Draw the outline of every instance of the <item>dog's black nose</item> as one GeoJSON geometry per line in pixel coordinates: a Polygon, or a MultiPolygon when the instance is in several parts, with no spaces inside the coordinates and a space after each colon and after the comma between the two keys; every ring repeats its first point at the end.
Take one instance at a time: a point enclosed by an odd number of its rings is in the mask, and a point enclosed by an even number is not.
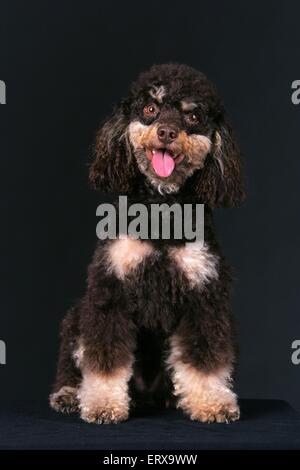
{"type": "Polygon", "coordinates": [[[157,134],[160,141],[164,144],[168,144],[174,141],[178,136],[179,132],[177,128],[173,126],[160,124],[157,130],[157,134]]]}

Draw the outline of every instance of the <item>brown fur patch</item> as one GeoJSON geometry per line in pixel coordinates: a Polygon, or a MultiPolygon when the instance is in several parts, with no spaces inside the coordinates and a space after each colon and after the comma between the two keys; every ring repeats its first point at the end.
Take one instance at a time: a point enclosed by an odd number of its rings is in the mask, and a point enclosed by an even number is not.
{"type": "Polygon", "coordinates": [[[157,132],[158,122],[147,126],[138,121],[133,121],[128,127],[128,131],[129,139],[133,147],[136,160],[140,171],[147,176],[153,186],[157,188],[160,193],[170,193],[177,192],[186,179],[192,175],[198,169],[203,168],[207,156],[211,148],[211,142],[209,138],[203,135],[194,134],[188,135],[185,131],[181,131],[176,139],[172,144],[168,145],[168,150],[177,156],[184,155],[184,159],[177,165],[172,174],[164,180],[156,175],[149,160],[146,155],[145,149],[161,148],[161,143],[158,139],[157,132]]]}
{"type": "MultiPolygon", "coordinates": [[[[208,154],[211,148],[211,142],[209,138],[203,135],[194,134],[188,135],[184,130],[179,133],[177,140],[167,147],[176,155],[184,154],[192,164],[198,168],[202,167],[204,163],[206,155],[208,154]]],[[[158,125],[157,123],[147,126],[138,121],[134,121],[129,126],[128,132],[130,140],[135,150],[147,148],[158,148],[162,146],[158,139],[157,134],[157,129],[158,125]]]]}
{"type": "Polygon", "coordinates": [[[189,160],[193,166],[199,168],[203,167],[205,159],[211,148],[211,142],[209,138],[203,135],[195,134],[187,135],[185,131],[181,131],[176,141],[169,148],[176,153],[181,153],[185,155],[189,160]]]}
{"type": "Polygon", "coordinates": [[[149,125],[145,125],[138,121],[134,121],[129,125],[128,129],[130,142],[131,142],[135,150],[139,149],[148,148],[159,147],[160,143],[157,136],[157,131],[158,125],[157,123],[149,125]]]}

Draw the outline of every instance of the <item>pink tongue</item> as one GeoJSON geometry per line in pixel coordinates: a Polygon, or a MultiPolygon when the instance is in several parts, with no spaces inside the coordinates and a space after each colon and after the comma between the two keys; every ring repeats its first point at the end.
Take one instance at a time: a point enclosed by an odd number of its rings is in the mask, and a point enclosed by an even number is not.
{"type": "Polygon", "coordinates": [[[156,150],[154,154],[153,153],[152,164],[153,168],[156,174],[161,177],[167,177],[171,175],[174,169],[175,165],[174,159],[172,157],[168,152],[159,150],[156,150]]]}

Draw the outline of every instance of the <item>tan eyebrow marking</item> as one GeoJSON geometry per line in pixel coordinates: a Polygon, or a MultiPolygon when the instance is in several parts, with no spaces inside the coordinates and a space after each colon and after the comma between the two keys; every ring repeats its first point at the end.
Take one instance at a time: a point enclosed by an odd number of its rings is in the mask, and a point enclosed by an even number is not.
{"type": "Polygon", "coordinates": [[[162,103],[162,101],[166,93],[165,87],[161,85],[162,86],[156,87],[158,86],[153,86],[150,90],[149,92],[152,98],[156,99],[159,103],[162,103]]]}
{"type": "Polygon", "coordinates": [[[196,107],[197,109],[197,104],[193,102],[183,101],[185,100],[181,101],[182,110],[185,111],[191,111],[195,109],[196,107]]]}

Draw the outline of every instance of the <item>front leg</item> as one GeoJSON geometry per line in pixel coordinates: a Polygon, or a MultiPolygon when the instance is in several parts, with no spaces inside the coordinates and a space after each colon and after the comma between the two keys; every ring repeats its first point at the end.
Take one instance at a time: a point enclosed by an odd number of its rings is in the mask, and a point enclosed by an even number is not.
{"type": "Polygon", "coordinates": [[[225,422],[234,421],[239,418],[239,409],[236,396],[232,389],[232,376],[235,351],[234,329],[230,309],[229,297],[230,279],[226,268],[220,258],[210,252],[207,247],[199,248],[195,245],[179,249],[171,253],[182,275],[181,281],[183,289],[182,302],[179,309],[181,319],[177,329],[170,339],[170,351],[168,359],[168,365],[170,370],[179,407],[185,411],[192,419],[204,422],[225,422]]]}
{"type": "Polygon", "coordinates": [[[131,378],[135,345],[135,330],[133,310],[134,306],[127,300],[125,281],[118,278],[112,273],[107,272],[105,260],[96,253],[94,260],[89,270],[88,288],[80,318],[80,339],[75,356],[82,375],[82,381],[78,391],[79,407],[82,419],[91,423],[116,423],[126,420],[129,414],[130,397],[128,391],[128,385],[131,378]]]}
{"type": "Polygon", "coordinates": [[[230,364],[208,370],[203,369],[191,361],[187,361],[181,344],[180,337],[174,335],[171,340],[171,352],[168,361],[168,363],[172,370],[172,377],[174,388],[174,393],[178,400],[177,406],[187,413],[192,420],[196,420],[204,422],[229,422],[239,419],[239,407],[237,403],[237,398],[231,387],[231,379],[232,369],[230,364]]]}
{"type": "MultiPolygon", "coordinates": [[[[82,380],[78,393],[79,407],[82,419],[90,423],[117,423],[128,419],[130,400],[128,386],[132,374],[134,341],[134,334],[130,319],[126,311],[126,303],[116,296],[116,292],[112,292],[112,297],[109,302],[101,307],[100,311],[94,310],[95,324],[87,321],[81,337],[81,343],[78,349],[78,363],[81,370],[82,380]],[[103,307],[105,310],[105,314],[101,312],[103,307]]],[[[91,319],[91,307],[88,313],[91,319]]]]}
{"type": "MultiPolygon", "coordinates": [[[[114,301],[110,299],[110,307],[106,306],[105,315],[100,312],[94,311],[96,324],[87,322],[88,328],[83,330],[77,355],[77,362],[81,370],[82,380],[78,393],[79,407],[82,419],[90,423],[117,423],[128,419],[130,399],[128,391],[128,384],[132,375],[134,340],[129,318],[126,314],[126,304],[116,297],[114,301]]],[[[89,314],[91,315],[91,308],[89,314]]]]}

